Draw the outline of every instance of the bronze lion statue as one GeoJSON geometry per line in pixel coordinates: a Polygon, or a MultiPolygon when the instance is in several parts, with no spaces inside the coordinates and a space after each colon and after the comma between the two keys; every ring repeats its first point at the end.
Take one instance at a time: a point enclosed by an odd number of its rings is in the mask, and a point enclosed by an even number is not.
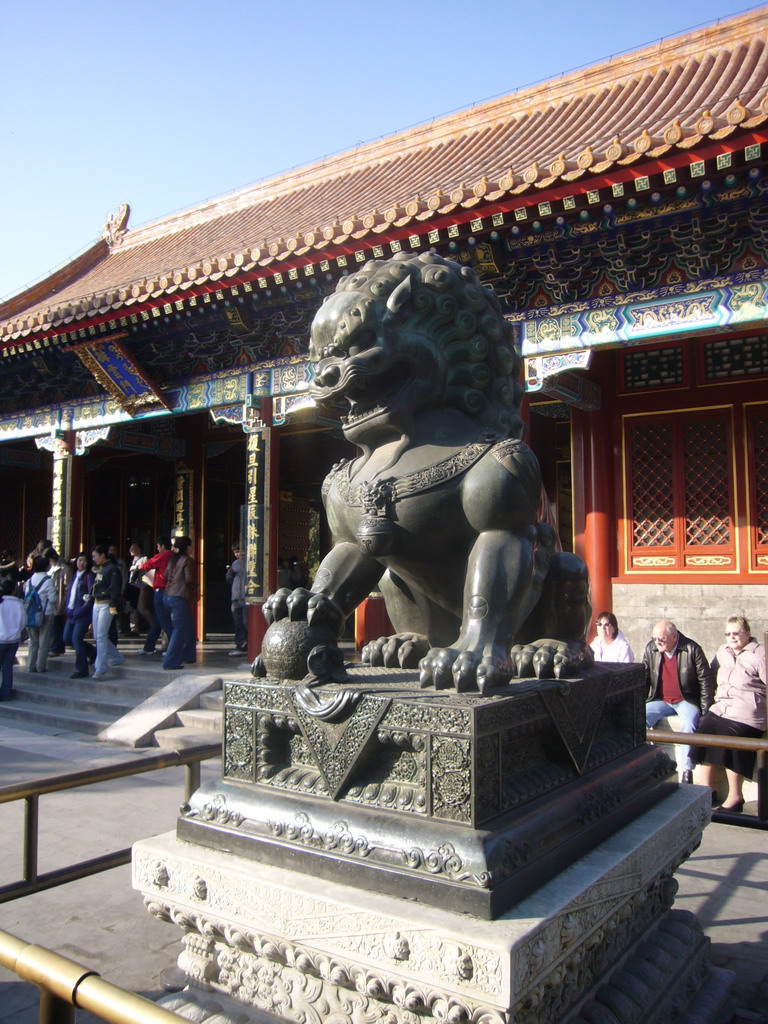
{"type": "Polygon", "coordinates": [[[585,638],[591,612],[587,568],[578,557],[562,552],[547,515],[538,462],[522,439],[520,364],[508,325],[492,292],[482,286],[472,270],[432,253],[369,262],[339,283],[317,313],[311,328],[310,356],[314,370],[312,393],[318,405],[341,409],[344,435],[360,449],[358,456],[335,466],[324,482],[323,493],[334,544],[320,566],[311,589],[280,589],[264,605],[268,621],[305,618],[340,633],[348,615],[375,589],[381,590],[395,633],[367,645],[362,658],[373,665],[420,669],[421,684],[485,692],[506,685],[513,676],[561,677],[592,661],[585,638]]]}

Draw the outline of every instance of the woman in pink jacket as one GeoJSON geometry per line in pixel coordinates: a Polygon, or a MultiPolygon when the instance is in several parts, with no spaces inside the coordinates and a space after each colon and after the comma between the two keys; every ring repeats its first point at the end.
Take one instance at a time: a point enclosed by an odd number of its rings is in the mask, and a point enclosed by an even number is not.
{"type": "MultiPolygon", "coordinates": [[[[760,738],[766,729],[766,689],[765,648],[752,637],[749,623],[744,616],[731,616],[726,620],[724,645],[720,647],[711,667],[717,673],[715,702],[698,723],[697,732],[726,736],[760,738]]],[[[745,778],[753,775],[756,757],[753,751],[705,747],[692,749],[693,761],[702,764],[701,783],[712,787],[715,765],[725,766],[728,783],[728,794],[720,809],[737,812],[744,810],[743,783],[745,778]]]]}

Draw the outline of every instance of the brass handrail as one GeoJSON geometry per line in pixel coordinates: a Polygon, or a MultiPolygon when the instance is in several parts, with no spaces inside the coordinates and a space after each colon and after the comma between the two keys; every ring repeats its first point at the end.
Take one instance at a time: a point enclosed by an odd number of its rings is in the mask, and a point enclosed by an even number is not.
{"type": "Polygon", "coordinates": [[[712,820],[716,822],[768,830],[768,738],[727,737],[705,733],[687,733],[648,728],[646,732],[646,739],[655,743],[683,744],[688,746],[715,747],[756,751],[757,755],[757,763],[755,777],[758,786],[757,803],[757,812],[756,816],[719,809],[713,811],[712,820]]]}
{"type": "Polygon", "coordinates": [[[39,1024],[75,1024],[75,1008],[86,1010],[110,1024],[177,1024],[185,1018],[152,1002],[144,997],[102,979],[98,973],[78,963],[39,945],[29,944],[8,932],[0,930],[0,965],[16,973],[19,978],[37,986],[40,991],[39,1024]]]}
{"type": "Polygon", "coordinates": [[[185,770],[185,801],[200,785],[200,763],[221,754],[221,743],[217,742],[193,749],[146,755],[110,765],[90,768],[29,781],[0,786],[0,804],[23,799],[25,806],[24,824],[23,875],[20,880],[0,886],[0,904],[36,892],[130,862],[131,852],[130,847],[43,873],[38,873],[38,840],[39,796],[157,770],[183,766],[185,770]]]}

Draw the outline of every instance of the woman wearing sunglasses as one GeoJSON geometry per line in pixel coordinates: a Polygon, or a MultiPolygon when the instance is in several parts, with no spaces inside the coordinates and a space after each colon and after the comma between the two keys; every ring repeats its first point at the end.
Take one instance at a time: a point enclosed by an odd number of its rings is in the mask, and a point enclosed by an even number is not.
{"type": "Polygon", "coordinates": [[[590,644],[596,662],[634,663],[634,655],[630,646],[624,635],[619,629],[616,617],[613,613],[608,611],[598,614],[596,622],[597,636],[590,644]]]}
{"type": "MultiPolygon", "coordinates": [[[[713,671],[717,672],[715,702],[698,723],[697,732],[733,737],[760,738],[766,728],[766,690],[765,649],[751,634],[749,622],[742,616],[731,616],[726,620],[725,643],[720,647],[712,664],[713,671]]],[[[702,765],[700,782],[713,788],[714,766],[725,767],[728,784],[728,795],[721,806],[722,810],[741,812],[744,806],[743,791],[744,778],[753,776],[756,756],[754,751],[710,747],[692,749],[693,760],[702,765]]]]}

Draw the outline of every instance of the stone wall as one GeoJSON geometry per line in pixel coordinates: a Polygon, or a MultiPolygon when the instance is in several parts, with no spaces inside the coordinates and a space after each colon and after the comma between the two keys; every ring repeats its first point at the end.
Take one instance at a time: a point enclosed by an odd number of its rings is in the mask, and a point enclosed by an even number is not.
{"type": "Polygon", "coordinates": [[[681,632],[700,643],[709,660],[713,659],[718,648],[722,644],[725,619],[729,614],[744,614],[749,621],[756,638],[762,642],[768,625],[768,585],[745,585],[679,584],[662,578],[654,583],[613,584],[613,611],[618,620],[620,628],[628,640],[637,660],[641,660],[644,648],[651,636],[654,624],[662,618],[672,619],[681,632]]]}

